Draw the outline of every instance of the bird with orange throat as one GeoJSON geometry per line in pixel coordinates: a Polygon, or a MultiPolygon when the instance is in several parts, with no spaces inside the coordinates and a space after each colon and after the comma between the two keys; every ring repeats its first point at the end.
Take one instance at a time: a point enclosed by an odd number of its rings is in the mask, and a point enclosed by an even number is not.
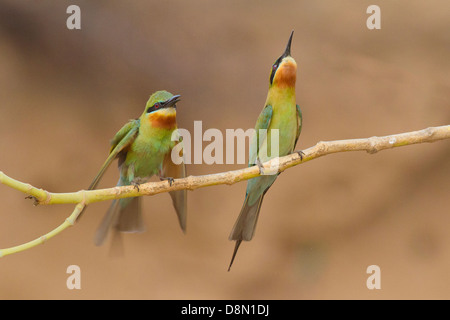
{"type": "MultiPolygon", "coordinates": [[[[284,52],[273,64],[270,72],[269,89],[265,105],[256,122],[254,141],[250,144],[249,157],[249,167],[257,164],[262,172],[264,167],[260,164],[276,157],[291,154],[294,150],[302,128],[302,113],[300,108],[296,103],[295,86],[296,82],[297,66],[296,62],[291,55],[292,32],[284,52]],[[273,152],[276,146],[279,153],[273,152]],[[273,131],[277,131],[277,135],[273,135],[273,131]],[[274,140],[274,136],[279,138],[274,140]]],[[[273,174],[263,174],[248,181],[244,202],[238,218],[228,239],[236,241],[235,247],[228,270],[230,269],[242,241],[249,241],[253,238],[264,195],[275,181],[279,173],[273,174]]],[[[302,158],[302,151],[298,153],[302,158]]]]}
{"type": "MultiPolygon", "coordinates": [[[[172,135],[177,128],[176,115],[176,105],[180,100],[180,95],[174,95],[166,91],[158,91],[151,95],[141,116],[137,119],[128,121],[117,133],[111,141],[111,146],[109,155],[91,184],[89,190],[95,189],[102,176],[113,160],[117,158],[120,176],[117,186],[133,185],[139,189],[139,185],[146,182],[154,175],[166,180],[171,184],[174,178],[182,178],[186,176],[185,163],[175,164],[172,160],[171,154],[173,147],[180,142],[172,140],[172,135]]],[[[102,245],[109,231],[112,227],[121,232],[142,232],[144,228],[141,210],[141,197],[132,197],[113,200],[98,229],[95,236],[95,245],[102,245]]],[[[184,233],[186,229],[187,199],[187,190],[178,190],[170,193],[180,226],[184,233]]]]}

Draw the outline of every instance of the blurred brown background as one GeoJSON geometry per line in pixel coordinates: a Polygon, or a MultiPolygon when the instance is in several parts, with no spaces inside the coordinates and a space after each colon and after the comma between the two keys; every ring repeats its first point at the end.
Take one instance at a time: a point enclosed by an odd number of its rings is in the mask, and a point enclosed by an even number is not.
{"type": "MultiPolygon", "coordinates": [[[[150,94],[161,88],[183,96],[178,111],[179,127],[192,129],[194,120],[203,120],[203,129],[252,128],[266,98],[270,66],[283,51],[291,29],[295,29],[292,53],[298,64],[297,99],[303,110],[304,125],[298,148],[307,148],[320,141],[385,135],[450,124],[450,4],[447,0],[419,1],[256,1],[109,1],[2,1],[0,5],[0,170],[17,179],[52,192],[71,192],[86,188],[105,159],[112,136],[128,119],[139,117],[150,94]],[[66,7],[72,3],[81,7],[81,30],[66,29],[66,7]],[[366,8],[373,3],[381,7],[381,30],[366,29],[366,8]]],[[[265,198],[254,241],[242,245],[231,272],[227,268],[234,244],[226,240],[243,202],[246,184],[211,187],[189,192],[188,234],[181,234],[168,194],[144,198],[144,208],[147,233],[124,235],[124,256],[111,256],[109,246],[95,247],[92,238],[109,202],[91,204],[80,222],[42,246],[0,260],[0,299],[350,299],[450,298],[450,198],[450,142],[444,141],[384,151],[374,155],[360,152],[330,155],[298,166],[281,175],[265,198]],[[66,268],[73,264],[80,265],[82,290],[66,289],[66,268]],[[373,264],[381,267],[381,290],[366,289],[366,268],[373,264]]],[[[35,206],[20,193],[0,184],[0,249],[32,240],[60,224],[73,211],[73,205],[35,206]]],[[[189,165],[188,174],[197,175],[237,169],[243,165],[189,165]]],[[[114,163],[99,186],[115,186],[118,174],[114,163]]]]}

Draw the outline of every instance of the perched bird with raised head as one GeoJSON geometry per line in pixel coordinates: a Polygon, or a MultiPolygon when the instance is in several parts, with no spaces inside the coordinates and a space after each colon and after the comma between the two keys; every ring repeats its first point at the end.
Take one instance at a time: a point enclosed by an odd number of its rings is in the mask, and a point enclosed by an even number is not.
{"type": "MultiPolygon", "coordinates": [[[[296,103],[295,89],[297,69],[297,64],[291,56],[292,31],[285,50],[272,66],[269,81],[269,89],[265,105],[257,120],[255,128],[256,133],[254,138],[256,142],[251,143],[249,151],[249,167],[258,164],[262,172],[261,163],[268,161],[276,156],[285,156],[293,152],[300,134],[302,126],[302,114],[300,108],[296,103]],[[278,155],[273,154],[271,130],[278,130],[278,155]],[[265,130],[266,134],[259,136],[265,130]]],[[[262,175],[248,181],[245,198],[240,214],[228,239],[236,241],[235,247],[228,270],[230,270],[239,247],[242,241],[250,241],[254,235],[255,230],[263,199],[265,194],[277,178],[278,174],[262,175]]],[[[303,156],[300,150],[299,155],[303,156]]]]}
{"type": "MultiPolygon", "coordinates": [[[[120,176],[117,186],[133,185],[138,189],[140,184],[146,182],[155,175],[172,183],[173,179],[185,177],[186,173],[184,162],[178,165],[173,163],[171,156],[172,149],[179,141],[172,141],[172,133],[177,129],[176,114],[176,105],[180,100],[180,96],[172,94],[166,91],[158,91],[151,95],[141,116],[137,119],[128,121],[117,133],[111,141],[111,146],[109,155],[91,184],[89,190],[95,189],[102,176],[113,160],[117,158],[120,176]]],[[[141,197],[134,197],[114,200],[103,219],[95,235],[95,245],[101,245],[112,227],[121,232],[142,232],[144,228],[141,210],[141,197]]],[[[187,203],[187,190],[172,191],[170,193],[178,218],[181,228],[185,233],[186,225],[187,203]]]]}

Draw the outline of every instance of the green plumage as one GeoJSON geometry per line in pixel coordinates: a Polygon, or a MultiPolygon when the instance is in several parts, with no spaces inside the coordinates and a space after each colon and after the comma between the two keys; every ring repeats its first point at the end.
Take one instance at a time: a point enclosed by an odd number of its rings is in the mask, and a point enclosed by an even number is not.
{"type": "MultiPolygon", "coordinates": [[[[180,178],[185,177],[185,164],[175,165],[171,159],[171,151],[177,142],[171,139],[173,133],[176,128],[176,122],[165,124],[166,119],[175,121],[176,109],[176,104],[179,100],[179,96],[174,96],[166,91],[159,91],[150,96],[144,111],[140,118],[127,122],[117,133],[111,141],[111,147],[109,155],[99,172],[90,185],[89,190],[94,189],[106,170],[114,159],[118,159],[120,176],[117,186],[134,185],[138,188],[139,184],[147,182],[153,175],[157,175],[164,179],[180,178]]],[[[111,227],[123,232],[142,232],[144,228],[140,205],[140,197],[114,200],[102,221],[95,236],[95,243],[100,246],[104,241],[111,227]]],[[[187,195],[185,190],[170,192],[176,210],[181,228],[185,232],[186,224],[186,201],[187,195]]]]}
{"type": "MultiPolygon", "coordinates": [[[[294,59],[290,55],[291,35],[286,50],[280,58],[273,64],[268,95],[265,105],[256,123],[255,129],[256,133],[255,137],[256,141],[251,143],[249,154],[249,166],[268,161],[277,156],[284,156],[293,152],[300,134],[302,125],[302,114],[300,108],[296,105],[295,90],[296,64],[294,59]],[[275,141],[272,141],[272,130],[278,130],[278,155],[272,153],[275,141]],[[267,130],[267,135],[260,135],[260,129],[267,130]]],[[[264,195],[275,181],[278,175],[262,175],[248,181],[244,202],[239,216],[228,239],[237,241],[229,268],[231,267],[238,249],[242,241],[250,241],[254,235],[255,230],[264,195]]]]}

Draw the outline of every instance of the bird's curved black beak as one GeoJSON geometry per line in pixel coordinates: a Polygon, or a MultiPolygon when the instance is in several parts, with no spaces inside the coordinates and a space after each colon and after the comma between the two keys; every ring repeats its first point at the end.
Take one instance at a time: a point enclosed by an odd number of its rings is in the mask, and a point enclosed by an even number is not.
{"type": "Polygon", "coordinates": [[[288,41],[285,51],[282,56],[283,58],[286,57],[290,56],[291,46],[294,30],[292,30],[291,34],[288,41]]]}
{"type": "Polygon", "coordinates": [[[164,101],[163,108],[177,107],[175,105],[175,104],[180,101],[180,95],[176,95],[174,96],[165,102],[164,101]]]}

